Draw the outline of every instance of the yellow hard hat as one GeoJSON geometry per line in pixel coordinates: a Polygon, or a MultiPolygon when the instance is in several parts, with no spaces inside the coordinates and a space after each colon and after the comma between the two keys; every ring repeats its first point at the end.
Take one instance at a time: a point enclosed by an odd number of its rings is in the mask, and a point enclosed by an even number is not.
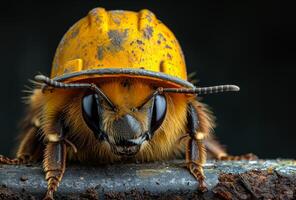
{"type": "Polygon", "coordinates": [[[172,32],[160,21],[155,16],[152,12],[145,10],[138,12],[116,10],[114,11],[107,11],[103,8],[96,8],[90,11],[88,15],[80,20],[69,29],[61,41],[56,51],[51,72],[51,77],[55,80],[66,82],[79,82],[91,79],[103,80],[107,78],[122,77],[131,77],[142,78],[146,80],[175,87],[193,87],[193,85],[187,81],[186,67],[184,57],[180,45],[172,32]]]}

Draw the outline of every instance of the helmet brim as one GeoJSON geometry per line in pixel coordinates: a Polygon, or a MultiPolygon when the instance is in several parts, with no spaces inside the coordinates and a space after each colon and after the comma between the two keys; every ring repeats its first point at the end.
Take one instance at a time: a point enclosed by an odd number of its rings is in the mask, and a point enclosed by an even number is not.
{"type": "Polygon", "coordinates": [[[66,74],[53,78],[53,79],[57,81],[68,82],[81,82],[84,80],[94,79],[98,78],[101,80],[108,78],[123,77],[138,78],[143,79],[148,81],[152,81],[159,85],[160,87],[167,86],[175,87],[180,88],[178,87],[194,88],[195,86],[191,83],[186,80],[180,79],[180,78],[165,74],[165,73],[146,70],[145,69],[123,68],[105,68],[101,69],[83,70],[82,71],[66,74]]]}

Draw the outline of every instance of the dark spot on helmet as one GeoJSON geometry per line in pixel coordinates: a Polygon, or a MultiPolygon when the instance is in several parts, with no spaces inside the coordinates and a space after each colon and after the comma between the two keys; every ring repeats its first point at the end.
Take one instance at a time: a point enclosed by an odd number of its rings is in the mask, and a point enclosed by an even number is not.
{"type": "Polygon", "coordinates": [[[145,43],[141,40],[136,40],[137,44],[142,45],[145,43]]]}
{"type": "Polygon", "coordinates": [[[123,47],[122,46],[126,39],[128,35],[128,29],[126,29],[122,32],[123,31],[113,30],[108,31],[108,36],[111,42],[111,44],[109,46],[110,51],[117,52],[123,49],[123,47]]]}
{"type": "Polygon", "coordinates": [[[143,31],[144,31],[144,37],[149,40],[153,35],[153,31],[154,31],[152,27],[151,26],[147,26],[143,31]]]}
{"type": "Polygon", "coordinates": [[[168,45],[166,45],[165,48],[170,49],[172,49],[172,47],[168,45]]]}
{"type": "Polygon", "coordinates": [[[103,54],[104,50],[103,46],[99,46],[97,52],[97,56],[98,60],[103,60],[104,55],[103,54]]]}
{"type": "Polygon", "coordinates": [[[73,39],[79,34],[80,29],[78,28],[76,28],[71,34],[70,38],[73,39]]]}

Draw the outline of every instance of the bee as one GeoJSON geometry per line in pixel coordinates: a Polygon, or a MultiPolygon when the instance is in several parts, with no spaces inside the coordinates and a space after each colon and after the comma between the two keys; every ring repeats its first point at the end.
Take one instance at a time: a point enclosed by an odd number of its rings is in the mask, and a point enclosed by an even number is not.
{"type": "Polygon", "coordinates": [[[122,162],[147,162],[180,158],[185,155],[186,163],[189,170],[199,183],[198,188],[202,191],[206,190],[205,178],[203,170],[203,166],[206,161],[206,150],[214,159],[252,159],[254,155],[248,154],[241,157],[228,155],[212,135],[212,131],[215,125],[213,116],[205,104],[198,99],[199,95],[231,91],[239,91],[239,87],[235,85],[222,85],[210,87],[196,87],[188,81],[186,70],[185,60],[180,46],[173,33],[148,10],[143,10],[137,13],[130,11],[107,11],[103,8],[95,8],[70,28],[61,41],[57,49],[53,63],[50,77],[39,75],[35,76],[35,87],[27,100],[27,111],[24,119],[16,158],[12,159],[4,156],[0,156],[0,164],[23,164],[42,161],[46,179],[48,186],[45,199],[53,199],[56,191],[66,169],[66,162],[75,161],[82,163],[98,164],[122,162]]]}

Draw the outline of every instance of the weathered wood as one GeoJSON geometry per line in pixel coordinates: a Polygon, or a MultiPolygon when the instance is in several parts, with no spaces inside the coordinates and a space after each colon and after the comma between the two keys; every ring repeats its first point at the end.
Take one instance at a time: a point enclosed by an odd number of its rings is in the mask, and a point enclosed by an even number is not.
{"type": "MultiPolygon", "coordinates": [[[[143,199],[158,198],[165,199],[169,198],[178,199],[196,198],[209,199],[254,199],[258,198],[271,199],[278,197],[278,199],[296,199],[296,161],[290,160],[271,160],[265,161],[262,160],[258,161],[208,161],[205,167],[205,171],[209,192],[201,194],[196,191],[197,183],[184,166],[183,161],[177,161],[142,164],[120,164],[96,167],[72,165],[68,166],[64,177],[56,195],[56,199],[143,199]]],[[[40,199],[46,191],[46,184],[42,170],[41,165],[25,166],[16,166],[0,165],[0,199],[40,199]]]]}

